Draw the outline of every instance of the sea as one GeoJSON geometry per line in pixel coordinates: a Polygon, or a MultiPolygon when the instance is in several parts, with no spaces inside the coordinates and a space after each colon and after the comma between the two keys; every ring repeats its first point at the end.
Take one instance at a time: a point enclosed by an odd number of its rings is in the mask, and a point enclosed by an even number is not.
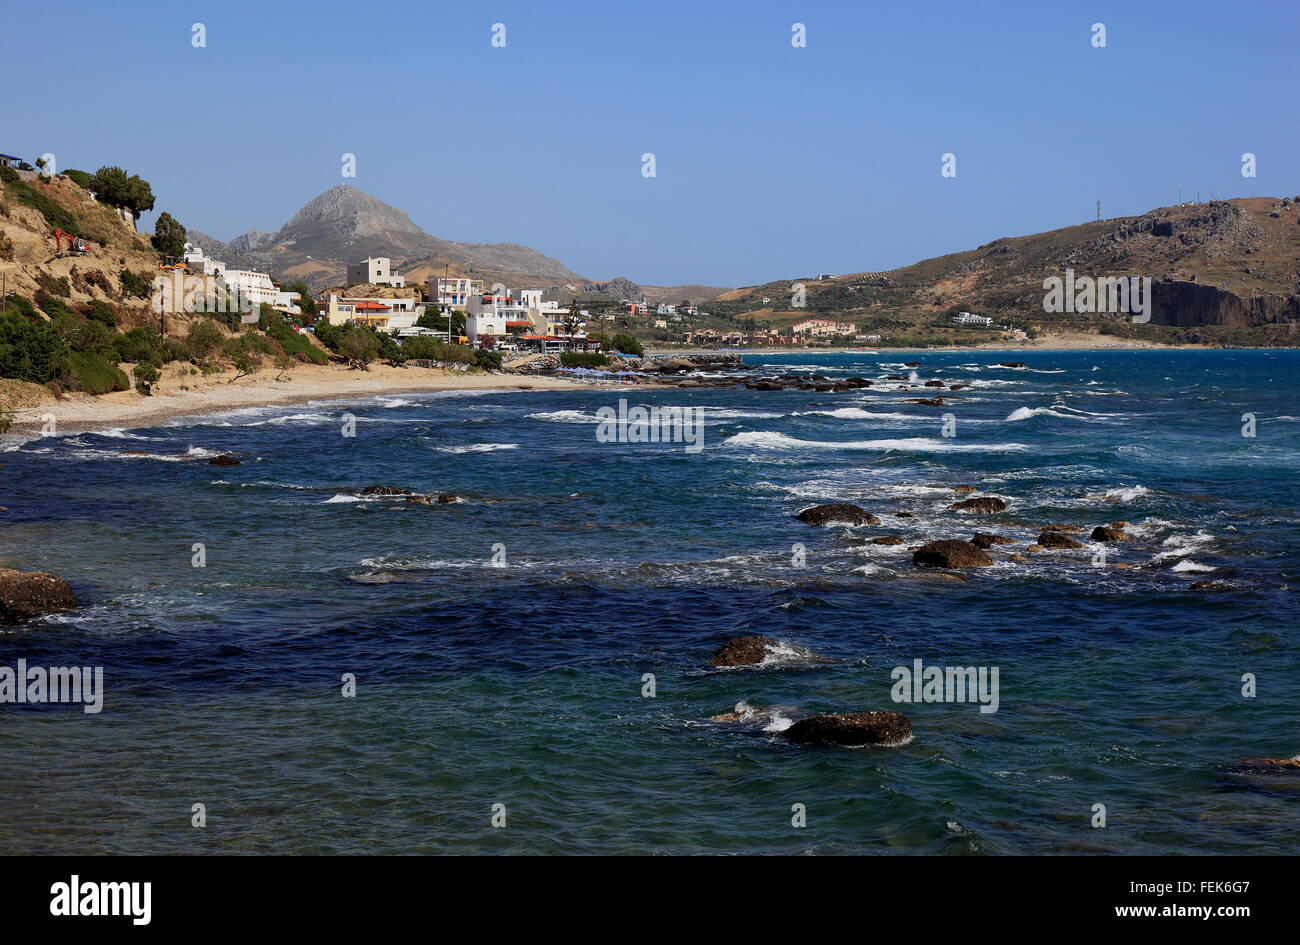
{"type": "Polygon", "coordinates": [[[1300,351],[1237,350],[747,353],[747,369],[703,376],[866,378],[872,386],[848,391],[651,388],[617,382],[561,391],[480,390],[329,400],[183,417],[156,427],[6,439],[0,446],[0,566],[55,572],[75,589],[77,610],[0,629],[0,666],[101,667],[101,711],[73,704],[0,703],[0,852],[90,854],[1279,854],[1300,850],[1300,768],[1261,762],[1300,754],[1300,404],[1300,351]],[[805,715],[880,710],[903,712],[913,731],[904,743],[856,748],[796,745],[782,733],[805,715]],[[601,438],[599,410],[633,406],[701,408],[702,448],[601,438]],[[998,705],[924,697],[895,681],[914,666],[997,669],[998,705]],[[912,564],[918,544],[997,533],[989,567],[944,573],[912,564]],[[761,634],[780,643],[759,666],[714,669],[709,657],[729,637],[761,634]],[[861,505],[877,525],[805,525],[798,512],[831,501],[861,505]],[[1006,501],[1005,512],[978,515],[952,509],[963,485],[1006,501]],[[1079,549],[1028,550],[1046,524],[1073,525],[1079,549]],[[1092,542],[1092,528],[1119,521],[1129,541],[1092,542]],[[431,498],[366,494],[376,484],[431,498]],[[218,454],[236,455],[240,466],[209,466],[218,454]]]}

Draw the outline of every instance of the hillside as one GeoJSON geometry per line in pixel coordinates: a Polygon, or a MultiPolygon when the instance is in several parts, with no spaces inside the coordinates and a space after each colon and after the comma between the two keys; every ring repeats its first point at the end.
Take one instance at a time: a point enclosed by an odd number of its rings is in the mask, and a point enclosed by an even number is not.
{"type": "Polygon", "coordinates": [[[31,172],[19,174],[19,180],[0,182],[0,267],[10,293],[29,298],[66,278],[71,290],[66,297],[80,301],[121,300],[123,292],[121,274],[123,270],[145,272],[151,279],[159,261],[146,236],[137,233],[112,209],[95,201],[90,193],[67,177],[42,178],[31,172]],[[57,254],[53,232],[56,227],[88,240],[88,252],[83,255],[57,254]]]}
{"type": "Polygon", "coordinates": [[[883,272],[860,272],[807,283],[806,309],[798,310],[789,305],[794,278],[724,292],[708,304],[711,310],[733,320],[753,319],[779,327],[807,317],[834,317],[855,322],[860,331],[921,332],[978,340],[971,331],[951,330],[949,312],[960,309],[993,316],[996,320],[1039,331],[1080,330],[1158,337],[1178,334],[1185,340],[1225,343],[1300,344],[1293,331],[1300,315],[1300,198],[1246,198],[1155,209],[1141,216],[1091,222],[1033,235],[998,239],[979,247],[883,272]],[[1152,307],[1150,325],[1135,325],[1120,315],[1044,312],[1044,278],[1064,277],[1067,267],[1077,276],[1152,276],[1152,307]]]}
{"type": "Polygon", "coordinates": [[[226,244],[200,233],[191,233],[191,238],[213,256],[233,262],[237,255],[241,264],[263,268],[285,281],[302,278],[314,289],[344,282],[347,266],[370,256],[392,257],[395,268],[411,282],[424,281],[431,275],[444,272],[513,285],[521,282],[546,284],[583,281],[557,260],[520,244],[463,243],[441,239],[422,230],[405,212],[380,201],[345,183],[326,191],[301,208],[274,235],[251,230],[226,244]]]}

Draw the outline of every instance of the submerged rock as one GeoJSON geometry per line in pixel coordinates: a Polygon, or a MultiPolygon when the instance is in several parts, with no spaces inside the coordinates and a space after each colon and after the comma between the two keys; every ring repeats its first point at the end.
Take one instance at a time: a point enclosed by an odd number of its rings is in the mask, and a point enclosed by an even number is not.
{"type": "Polygon", "coordinates": [[[440,504],[447,504],[456,503],[462,501],[461,497],[457,495],[448,493],[440,493],[437,497],[437,502],[440,504]]]}
{"type": "Polygon", "coordinates": [[[241,461],[237,458],[231,455],[223,454],[210,459],[208,465],[213,466],[225,467],[242,465],[241,461]]]}
{"type": "Polygon", "coordinates": [[[975,533],[970,542],[980,549],[986,549],[996,544],[1015,544],[1014,540],[1000,535],[984,533],[975,533]]]}
{"type": "Polygon", "coordinates": [[[776,640],[760,635],[729,638],[709,659],[710,664],[716,666],[739,666],[754,665],[763,661],[777,644],[776,640]]]}
{"type": "Polygon", "coordinates": [[[1024,368],[1027,366],[1024,362],[1014,361],[1009,361],[1005,362],[999,362],[999,366],[1013,368],[1024,368]]]}
{"type": "Polygon", "coordinates": [[[13,623],[46,614],[73,610],[77,606],[74,594],[68,584],[62,579],[48,572],[29,572],[0,568],[0,623],[13,623]]]}
{"type": "Polygon", "coordinates": [[[1040,527],[1040,531],[1047,531],[1063,533],[1078,533],[1082,531],[1081,526],[1070,524],[1047,524],[1040,527]]]}
{"type": "Polygon", "coordinates": [[[360,492],[361,495],[368,496],[376,495],[381,496],[409,496],[414,494],[409,490],[398,487],[382,485],[372,485],[363,488],[360,492]]]}
{"type": "Polygon", "coordinates": [[[1002,499],[992,496],[983,496],[966,499],[949,505],[948,508],[953,510],[986,514],[1000,512],[1006,510],[1006,504],[1002,499]]]}
{"type": "Polygon", "coordinates": [[[960,494],[968,494],[976,491],[975,487],[968,484],[964,484],[952,487],[953,491],[960,494]]]}
{"type": "Polygon", "coordinates": [[[948,568],[960,568],[992,566],[993,560],[983,550],[968,542],[957,540],[940,540],[927,543],[914,551],[913,558],[913,565],[948,568]]]}
{"type": "Polygon", "coordinates": [[[831,523],[842,523],[854,525],[866,524],[871,525],[878,524],[880,520],[857,505],[842,503],[833,503],[815,506],[801,511],[797,516],[800,521],[814,525],[823,525],[831,523]]]}
{"type": "Polygon", "coordinates": [[[1131,540],[1121,528],[1097,526],[1092,532],[1090,537],[1092,541],[1103,542],[1122,542],[1131,540]]]}
{"type": "Polygon", "coordinates": [[[1246,758],[1240,763],[1245,766],[1266,769],[1288,769],[1300,771],[1300,756],[1290,758],[1246,758]]]}
{"type": "Polygon", "coordinates": [[[889,546],[900,545],[904,542],[901,537],[890,535],[876,537],[870,540],[870,544],[877,545],[882,545],[889,546]]]}
{"type": "Polygon", "coordinates": [[[774,714],[772,710],[759,706],[752,706],[745,700],[736,705],[732,711],[722,713],[709,717],[709,721],[727,723],[766,723],[772,721],[774,714]]]}
{"type": "Polygon", "coordinates": [[[1044,531],[1037,539],[1036,543],[1040,548],[1049,549],[1079,549],[1085,546],[1060,532],[1044,531]]]}
{"type": "Polygon", "coordinates": [[[889,711],[866,712],[817,715],[794,722],[782,734],[792,742],[802,745],[838,745],[852,747],[867,745],[898,744],[912,735],[910,721],[901,713],[889,711]]]}

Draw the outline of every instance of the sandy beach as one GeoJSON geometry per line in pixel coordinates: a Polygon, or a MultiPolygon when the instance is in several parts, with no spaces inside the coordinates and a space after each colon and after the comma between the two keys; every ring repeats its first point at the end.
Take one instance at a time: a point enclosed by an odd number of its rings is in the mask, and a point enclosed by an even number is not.
{"type": "Polygon", "coordinates": [[[170,365],[148,398],[132,390],[97,396],[69,392],[59,401],[42,386],[12,382],[0,385],[0,408],[14,415],[9,435],[37,433],[52,415],[56,430],[73,432],[120,427],[141,427],[159,424],[178,417],[242,408],[361,396],[460,389],[538,390],[577,389],[592,385],[557,377],[460,372],[373,364],[365,371],[332,364],[325,366],[301,365],[281,377],[270,371],[236,380],[233,370],[196,377],[170,365]]]}

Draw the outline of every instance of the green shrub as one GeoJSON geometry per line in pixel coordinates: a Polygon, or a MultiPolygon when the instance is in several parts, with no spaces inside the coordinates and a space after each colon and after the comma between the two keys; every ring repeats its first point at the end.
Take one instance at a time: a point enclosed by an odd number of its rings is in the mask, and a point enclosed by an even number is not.
{"type": "MultiPolygon", "coordinates": [[[[51,325],[38,321],[33,321],[20,312],[8,311],[0,314],[0,376],[43,384],[58,377],[60,365],[68,350],[65,341],[51,325]]],[[[10,302],[20,300],[15,296],[10,302]]]]}
{"type": "Polygon", "coordinates": [[[15,311],[29,319],[37,319],[37,314],[35,308],[30,301],[23,297],[14,295],[8,297],[7,306],[7,311],[15,311]]]}
{"type": "Polygon", "coordinates": [[[149,326],[140,326],[116,337],[114,344],[117,361],[141,363],[145,362],[158,366],[168,362],[170,355],[163,338],[156,328],[149,326]]]}
{"type": "Polygon", "coordinates": [[[615,334],[610,342],[613,350],[625,354],[633,355],[637,357],[644,357],[644,350],[639,340],[632,336],[625,334],[615,334]]]}
{"type": "Polygon", "coordinates": [[[99,300],[94,300],[89,303],[89,310],[85,315],[89,319],[103,324],[111,328],[116,328],[116,315],[113,308],[109,303],[99,300]]]}
{"type": "Polygon", "coordinates": [[[60,315],[54,322],[55,328],[71,350],[91,351],[114,363],[118,360],[115,342],[118,336],[117,332],[102,323],[72,315],[60,315]]]}
{"type": "Polygon", "coordinates": [[[62,316],[69,316],[74,314],[63,300],[47,293],[43,290],[38,290],[35,296],[36,303],[52,320],[62,316]]]}
{"type": "Polygon", "coordinates": [[[402,341],[402,349],[406,359],[434,360],[470,364],[476,363],[475,352],[467,347],[456,345],[450,345],[438,339],[427,336],[413,336],[402,341]]]}
{"type": "Polygon", "coordinates": [[[21,178],[17,171],[6,164],[7,165],[0,165],[0,181],[9,184],[21,184],[21,178]]]}
{"type": "Polygon", "coordinates": [[[474,361],[475,365],[486,370],[500,370],[503,358],[502,353],[481,348],[473,350],[474,361]]]}
{"type": "Polygon", "coordinates": [[[80,170],[73,169],[63,172],[62,176],[67,177],[84,189],[89,189],[92,176],[88,173],[80,170]]]}
{"type": "Polygon", "coordinates": [[[136,365],[132,372],[135,378],[135,389],[144,396],[151,396],[152,385],[158,382],[161,372],[155,367],[145,361],[136,365]]]}
{"type": "Polygon", "coordinates": [[[72,287],[67,277],[56,277],[46,271],[37,269],[35,278],[40,289],[48,294],[66,298],[72,295],[72,287]]]}
{"type": "Polygon", "coordinates": [[[268,333],[274,340],[278,342],[285,353],[291,357],[303,356],[309,361],[316,364],[329,364],[329,357],[313,344],[307,336],[295,331],[291,327],[281,322],[273,325],[268,333]]]}
{"type": "Polygon", "coordinates": [[[579,367],[586,368],[594,368],[608,366],[609,358],[602,354],[594,352],[579,352],[567,351],[561,353],[561,366],[573,368],[579,367]]]}
{"type": "Polygon", "coordinates": [[[189,324],[185,345],[189,358],[199,361],[204,361],[220,348],[225,337],[215,321],[210,318],[199,318],[189,324]]]}
{"type": "Polygon", "coordinates": [[[150,296],[152,291],[153,275],[147,271],[136,273],[124,268],[119,272],[119,279],[121,287],[121,293],[123,297],[137,297],[144,298],[150,296]]]}
{"type": "Polygon", "coordinates": [[[130,383],[124,371],[93,352],[87,351],[70,351],[65,355],[64,362],[67,370],[76,380],[81,390],[91,394],[101,394],[129,389],[130,383]]]}
{"type": "Polygon", "coordinates": [[[79,225],[72,213],[52,198],[23,181],[19,180],[13,183],[15,194],[19,202],[38,211],[44,218],[49,226],[60,229],[75,236],[81,236],[79,225]]]}

